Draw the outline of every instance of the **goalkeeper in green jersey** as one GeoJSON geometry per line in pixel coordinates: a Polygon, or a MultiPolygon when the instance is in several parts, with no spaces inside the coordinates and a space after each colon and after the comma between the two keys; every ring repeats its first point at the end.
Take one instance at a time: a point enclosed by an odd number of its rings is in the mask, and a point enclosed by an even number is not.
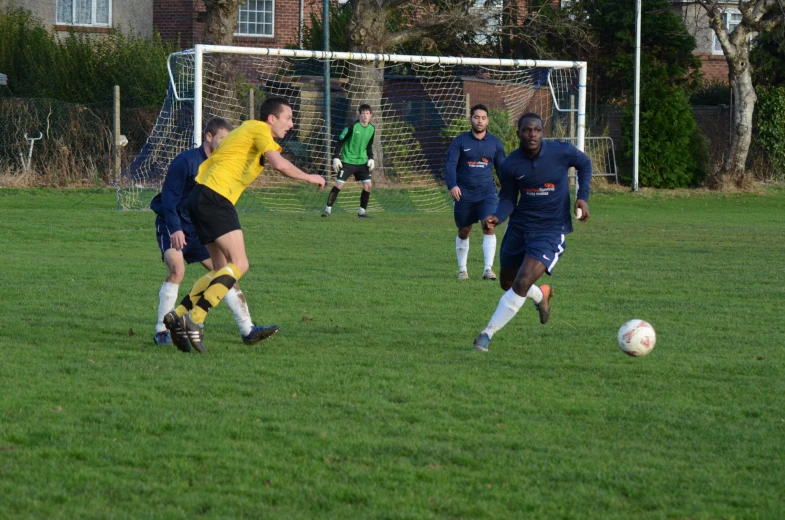
{"type": "Polygon", "coordinates": [[[332,165],[334,172],[338,174],[334,186],[329,194],[325,210],[322,214],[322,218],[330,216],[332,208],[339,193],[348,178],[353,175],[356,180],[362,182],[363,189],[360,200],[360,207],[358,213],[358,218],[370,218],[366,211],[372,186],[371,173],[375,166],[372,151],[375,129],[371,123],[372,111],[370,105],[364,104],[358,108],[359,119],[353,124],[344,129],[337,138],[332,165]]]}

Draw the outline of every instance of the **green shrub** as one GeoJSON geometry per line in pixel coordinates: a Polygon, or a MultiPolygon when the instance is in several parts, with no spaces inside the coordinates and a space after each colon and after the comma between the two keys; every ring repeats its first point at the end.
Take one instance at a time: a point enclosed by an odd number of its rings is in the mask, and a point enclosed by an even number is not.
{"type": "Polygon", "coordinates": [[[785,87],[778,87],[768,88],[760,87],[755,90],[759,100],[756,107],[757,126],[757,144],[767,152],[769,162],[773,168],[775,177],[781,178],[785,177],[785,87]]]}
{"type": "Polygon", "coordinates": [[[730,102],[730,87],[727,81],[715,80],[703,82],[690,96],[690,103],[693,105],[728,105],[730,102]]]}
{"type": "Polygon", "coordinates": [[[6,92],[9,97],[28,97],[49,98],[78,103],[87,104],[111,101],[113,85],[120,85],[124,106],[160,106],[166,93],[168,82],[166,60],[169,53],[176,49],[173,45],[163,43],[159,37],[145,38],[125,33],[119,28],[106,35],[70,32],[63,40],[49,33],[42,22],[25,9],[12,6],[0,11],[0,70],[9,76],[6,92]]]}
{"type": "MultiPolygon", "coordinates": [[[[706,141],[697,127],[688,97],[684,90],[663,79],[654,79],[644,84],[641,89],[639,160],[639,181],[644,186],[658,188],[678,188],[696,186],[705,178],[708,166],[708,154],[706,141]]],[[[627,159],[632,159],[633,151],[632,132],[633,128],[633,106],[629,103],[623,113],[623,128],[624,154],[627,159]]]]}

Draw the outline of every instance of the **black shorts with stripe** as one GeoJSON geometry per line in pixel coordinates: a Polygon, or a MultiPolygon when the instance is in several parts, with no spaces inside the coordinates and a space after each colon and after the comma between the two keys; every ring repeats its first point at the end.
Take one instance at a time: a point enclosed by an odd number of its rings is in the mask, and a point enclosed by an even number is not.
{"type": "Polygon", "coordinates": [[[218,238],[232,231],[241,229],[238,215],[235,207],[228,199],[206,186],[197,184],[189,196],[187,207],[188,214],[195,228],[201,242],[206,245],[212,243],[218,238]]]}
{"type": "Polygon", "coordinates": [[[353,175],[356,181],[367,182],[371,180],[371,175],[367,164],[356,165],[344,163],[343,166],[336,179],[337,182],[346,182],[353,175]]]}

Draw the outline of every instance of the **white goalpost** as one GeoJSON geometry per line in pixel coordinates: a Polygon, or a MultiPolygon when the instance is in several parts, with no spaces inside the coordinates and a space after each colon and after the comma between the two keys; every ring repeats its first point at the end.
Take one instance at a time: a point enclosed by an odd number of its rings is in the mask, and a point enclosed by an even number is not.
{"type": "MultiPolygon", "coordinates": [[[[129,166],[114,181],[120,209],[144,209],[161,187],[169,162],[181,151],[201,144],[203,126],[211,117],[222,116],[235,125],[257,116],[256,109],[267,96],[285,97],[293,106],[295,128],[280,142],[284,156],[308,173],[319,173],[330,182],[335,178],[329,167],[335,136],[356,119],[359,104],[369,104],[373,110],[373,123],[376,128],[374,186],[369,211],[439,211],[449,209],[450,199],[442,179],[447,147],[453,136],[469,129],[468,108],[476,104],[485,104],[491,112],[491,133],[502,139],[509,153],[518,144],[514,134],[517,119],[526,112],[536,112],[543,118],[548,136],[570,138],[583,151],[586,132],[586,89],[587,67],[586,62],[369,54],[200,45],[193,49],[171,54],[167,62],[170,82],[165,102],[148,140],[129,166]],[[326,136],[324,114],[324,66],[330,66],[331,134],[326,136]]],[[[326,194],[307,189],[268,167],[245,193],[236,206],[243,211],[316,211],[323,207],[326,194]]],[[[343,195],[338,201],[335,210],[357,206],[356,198],[343,195]]],[[[361,190],[359,183],[349,182],[343,191],[361,190]]]]}

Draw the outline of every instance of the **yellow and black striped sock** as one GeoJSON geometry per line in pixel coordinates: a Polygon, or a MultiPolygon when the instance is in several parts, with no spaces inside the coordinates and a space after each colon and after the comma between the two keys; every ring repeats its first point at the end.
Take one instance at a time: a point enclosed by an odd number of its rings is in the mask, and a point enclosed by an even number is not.
{"type": "Polygon", "coordinates": [[[183,298],[175,311],[178,317],[182,317],[192,309],[203,293],[209,286],[216,274],[216,271],[209,271],[195,283],[188,295],[183,298]]]}
{"type": "Polygon", "coordinates": [[[189,312],[189,316],[192,321],[196,323],[203,323],[210,309],[214,307],[220,303],[226,294],[241,276],[239,269],[231,263],[227,265],[215,272],[207,287],[200,296],[189,312]]]}

